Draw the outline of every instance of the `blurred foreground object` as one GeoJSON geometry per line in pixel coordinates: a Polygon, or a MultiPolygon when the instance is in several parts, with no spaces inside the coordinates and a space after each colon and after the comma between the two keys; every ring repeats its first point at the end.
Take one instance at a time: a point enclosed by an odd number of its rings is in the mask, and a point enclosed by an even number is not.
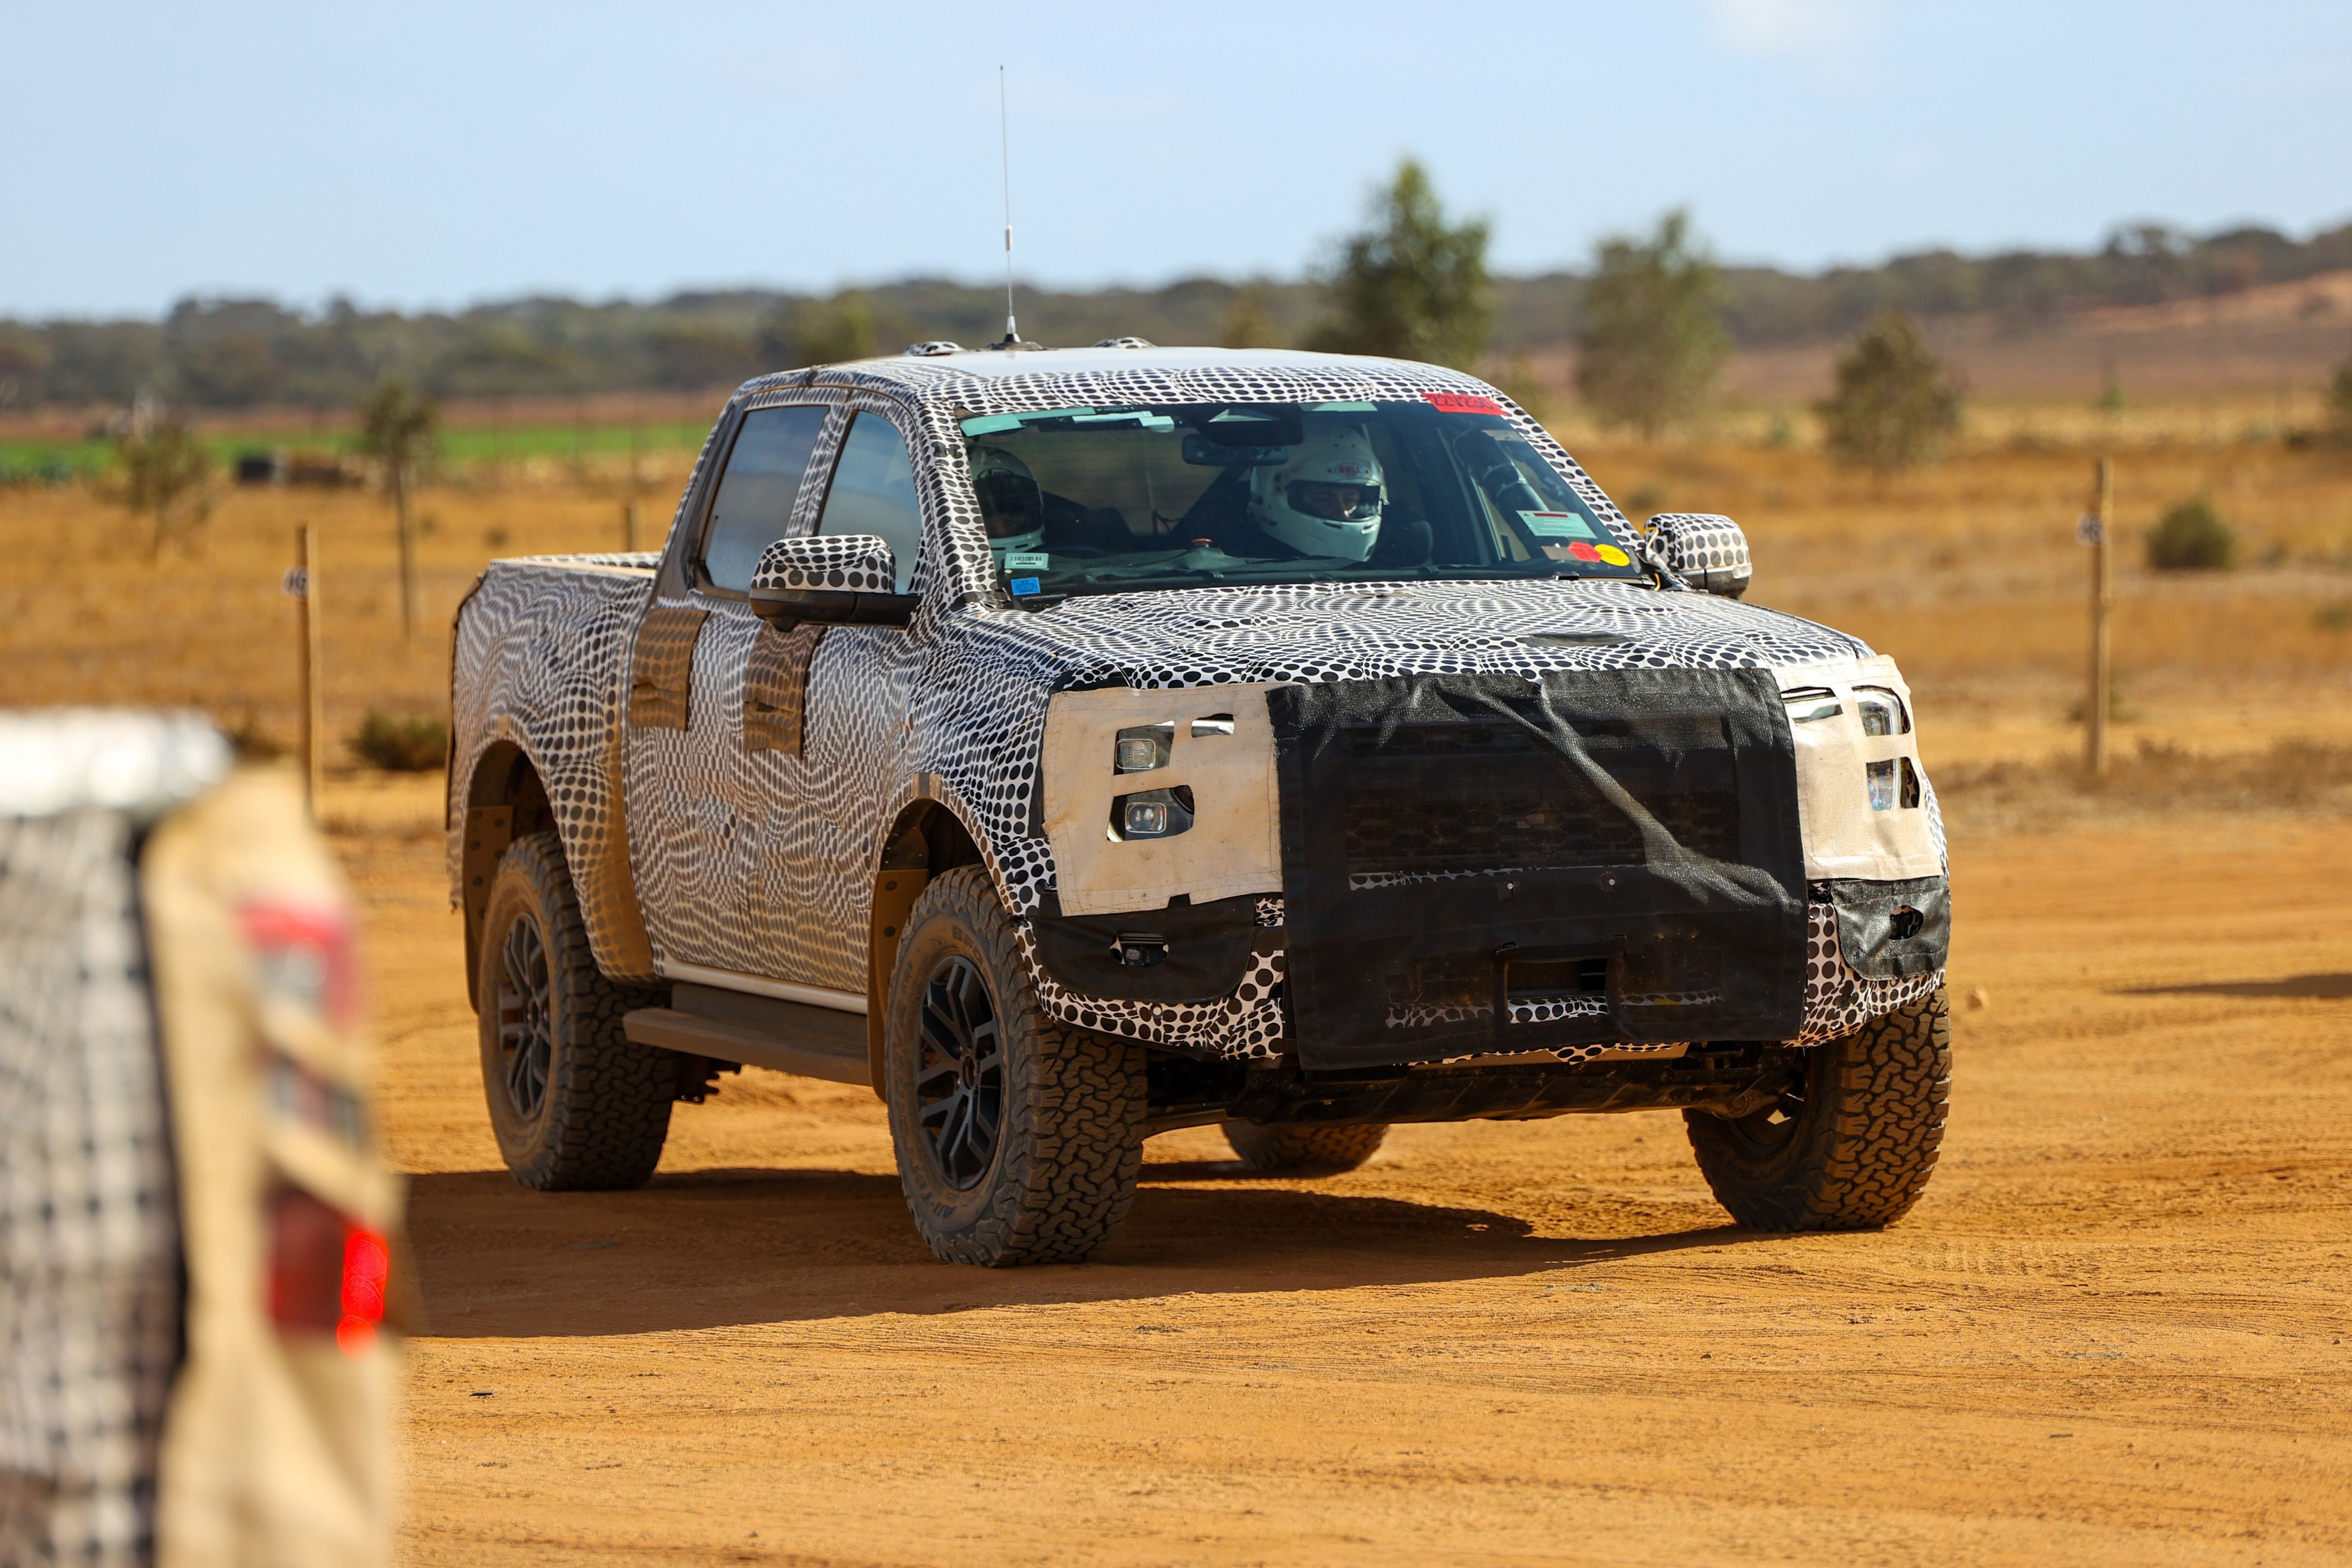
{"type": "Polygon", "coordinates": [[[381,1562],[391,1525],[389,1414],[397,1360],[382,1323],[397,1232],[399,1185],[377,1158],[366,1107],[347,899],[290,775],[231,773],[224,739],[193,716],[64,710],[0,716],[0,1562],[204,1567],[381,1562]]]}

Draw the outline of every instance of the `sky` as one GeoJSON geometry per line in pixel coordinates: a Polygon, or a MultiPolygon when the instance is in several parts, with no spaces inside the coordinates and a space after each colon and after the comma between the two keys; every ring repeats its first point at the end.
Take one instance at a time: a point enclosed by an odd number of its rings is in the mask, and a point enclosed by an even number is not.
{"type": "Polygon", "coordinates": [[[1402,155],[1423,161],[1449,210],[1488,217],[1496,270],[1529,273],[1586,264],[1595,241],[1685,205],[1721,258],[1809,269],[1932,247],[2091,248],[2116,223],[2154,218],[2199,231],[2256,221],[2300,237],[2352,216],[2352,5],[2242,0],[2226,5],[2042,0],[1655,0],[1649,4],[1410,2],[953,5],[408,3],[399,5],[0,3],[0,315],[152,315],[191,293],[422,309],[549,292],[596,299],[750,285],[814,290],[922,275],[984,281],[1003,276],[998,66],[1004,66],[1017,273],[1047,286],[1157,285],[1187,276],[1294,276],[1324,260],[1402,155]]]}

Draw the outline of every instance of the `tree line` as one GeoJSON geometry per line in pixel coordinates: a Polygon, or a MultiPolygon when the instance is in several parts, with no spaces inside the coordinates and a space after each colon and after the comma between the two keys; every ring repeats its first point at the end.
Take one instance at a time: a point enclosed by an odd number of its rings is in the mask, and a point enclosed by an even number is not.
{"type": "MultiPolygon", "coordinates": [[[[681,293],[654,303],[530,298],[453,312],[371,311],[340,300],[310,312],[262,299],[184,299],[160,321],[0,320],[0,413],[126,404],[143,395],[194,410],[275,405],[352,406],[389,375],[439,398],[494,398],[726,385],[760,371],[887,351],[920,339],[988,342],[1001,322],[1002,299],[988,288],[919,279],[823,298],[758,289],[681,293]]],[[[1157,289],[1024,290],[1024,329],[1048,344],[1079,344],[1129,333],[1164,342],[1339,343],[1386,310],[1391,288],[1441,288],[1452,267],[1476,251],[1479,300],[1465,316],[1434,292],[1420,302],[1431,320],[1479,320],[1478,353],[1401,329],[1413,358],[1498,359],[1590,336],[1612,312],[1611,247],[1654,242],[1658,235],[1604,242],[1589,268],[1533,277],[1487,277],[1484,224],[1445,224],[1426,174],[1408,163],[1381,193],[1374,220],[1305,279],[1243,281],[1194,279],[1157,289]],[[1391,235],[1395,214],[1418,215],[1391,235]]],[[[1984,310],[2023,321],[2074,309],[2210,295],[2352,266],[2352,224],[2300,241],[2255,226],[2198,237],[2145,223],[2118,229],[2099,250],[2083,255],[2018,251],[1975,258],[1943,249],[1899,257],[1881,266],[1799,274],[1764,268],[1708,267],[1710,314],[1727,342],[1749,346],[1853,334],[1889,309],[1916,319],[1984,310]]]]}

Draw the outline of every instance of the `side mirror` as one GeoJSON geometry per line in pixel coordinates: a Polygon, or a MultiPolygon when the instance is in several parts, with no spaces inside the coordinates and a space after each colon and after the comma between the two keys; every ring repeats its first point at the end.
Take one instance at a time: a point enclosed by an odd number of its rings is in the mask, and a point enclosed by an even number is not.
{"type": "Polygon", "coordinates": [[[1752,564],[1748,544],[1740,527],[1729,517],[1717,514],[1662,513],[1651,518],[1646,539],[1652,559],[1695,589],[1738,600],[1744,595],[1751,581],[1752,564]]]}
{"type": "Polygon", "coordinates": [[[754,611],[765,618],[784,622],[847,625],[907,625],[917,605],[917,595],[898,594],[895,555],[888,541],[869,534],[787,538],[772,542],[761,554],[750,583],[749,596],[754,611]]]}

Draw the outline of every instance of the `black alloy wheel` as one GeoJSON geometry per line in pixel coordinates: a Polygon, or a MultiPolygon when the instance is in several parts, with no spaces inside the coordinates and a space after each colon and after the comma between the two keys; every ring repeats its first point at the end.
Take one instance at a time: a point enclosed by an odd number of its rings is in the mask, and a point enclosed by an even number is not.
{"type": "Polygon", "coordinates": [[[967,864],[932,875],[907,916],[886,995],[881,1082],[902,1190],[918,1229],[942,1260],[993,1267],[1083,1261],[1109,1241],[1132,1203],[1139,1173],[1149,1087],[1144,1047],[1139,1043],[1067,1027],[1045,1013],[1024,949],[1022,933],[1005,910],[985,867],[967,864]]]}
{"type": "Polygon", "coordinates": [[[922,1132],[922,1146],[934,1169],[956,1191],[969,1191],[982,1181],[994,1160],[1003,1117],[1004,1054],[997,1014],[984,976],[970,959],[956,953],[937,965],[925,986],[915,1084],[918,1124],[922,1132]]]}
{"type": "Polygon", "coordinates": [[[1787,1151],[1798,1136],[1807,1102],[1805,1078],[1800,1077],[1785,1089],[1772,1105],[1739,1119],[1721,1119],[1723,1133],[1743,1152],[1757,1160],[1768,1160],[1787,1151]]]}
{"type": "Polygon", "coordinates": [[[656,1169],[680,1076],[679,1056],[627,1039],[625,1016],[657,1000],[651,989],[615,984],[596,964],[560,841],[552,831],[519,838],[503,854],[484,909],[477,962],[478,1046],[487,1107],[503,1160],[520,1184],[541,1190],[607,1190],[641,1185],[656,1169]]]}
{"type": "Polygon", "coordinates": [[[545,1096],[552,1048],[550,973],[546,949],[536,921],[525,916],[511,922],[501,945],[497,980],[498,1038],[509,1102],[521,1118],[536,1118],[545,1096]]]}

